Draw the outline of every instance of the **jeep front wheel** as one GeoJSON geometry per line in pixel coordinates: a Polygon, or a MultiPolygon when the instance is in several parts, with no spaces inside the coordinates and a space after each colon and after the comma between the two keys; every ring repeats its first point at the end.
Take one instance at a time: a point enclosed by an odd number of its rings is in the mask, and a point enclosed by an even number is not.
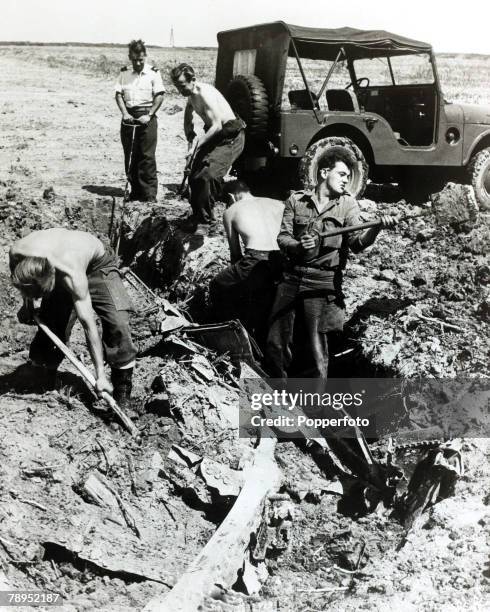
{"type": "Polygon", "coordinates": [[[474,189],[476,198],[480,209],[485,211],[490,210],[490,148],[486,148],[478,152],[471,160],[468,166],[468,169],[470,181],[474,189]]]}
{"type": "Polygon", "coordinates": [[[317,183],[317,179],[319,163],[326,154],[332,151],[340,151],[347,152],[353,163],[353,167],[347,188],[347,191],[356,198],[360,198],[364,192],[368,176],[368,166],[362,152],[353,141],[348,138],[342,137],[326,137],[312,144],[306,151],[299,165],[299,179],[304,189],[311,189],[315,187],[317,183]]]}

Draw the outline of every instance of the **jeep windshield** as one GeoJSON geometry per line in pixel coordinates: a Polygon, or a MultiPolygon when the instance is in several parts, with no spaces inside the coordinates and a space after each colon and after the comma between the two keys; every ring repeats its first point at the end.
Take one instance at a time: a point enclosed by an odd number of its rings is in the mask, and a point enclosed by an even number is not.
{"type": "Polygon", "coordinates": [[[333,61],[324,59],[295,56],[294,52],[287,59],[282,107],[296,109],[312,109],[312,100],[318,110],[329,110],[327,98],[332,97],[329,90],[349,89],[357,95],[364,88],[387,86],[394,87],[408,85],[435,85],[436,79],[430,53],[412,53],[401,55],[359,58],[352,61],[346,55],[344,50],[340,49],[337,57],[333,61]]]}
{"type": "Polygon", "coordinates": [[[435,76],[430,54],[426,53],[412,54],[358,59],[353,62],[353,69],[356,83],[361,87],[376,86],[395,86],[399,85],[432,84],[435,82],[435,76]]]}

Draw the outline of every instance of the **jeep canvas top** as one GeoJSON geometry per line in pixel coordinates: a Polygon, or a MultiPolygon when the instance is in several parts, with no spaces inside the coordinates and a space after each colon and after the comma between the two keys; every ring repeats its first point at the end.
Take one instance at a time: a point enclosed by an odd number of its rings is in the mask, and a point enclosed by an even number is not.
{"type": "Polygon", "coordinates": [[[293,172],[304,187],[315,185],[318,161],[330,147],[346,147],[357,161],[349,186],[351,194],[361,197],[368,178],[376,182],[396,182],[411,195],[414,190],[426,194],[441,188],[447,180],[467,181],[473,185],[480,207],[490,207],[490,107],[453,104],[445,100],[439,83],[435,56],[430,44],[378,30],[364,31],[351,28],[329,29],[310,28],[275,22],[217,33],[219,46],[216,73],[216,87],[227,97],[235,111],[247,124],[247,143],[242,161],[243,167],[250,171],[261,167],[284,167],[293,172]]]}

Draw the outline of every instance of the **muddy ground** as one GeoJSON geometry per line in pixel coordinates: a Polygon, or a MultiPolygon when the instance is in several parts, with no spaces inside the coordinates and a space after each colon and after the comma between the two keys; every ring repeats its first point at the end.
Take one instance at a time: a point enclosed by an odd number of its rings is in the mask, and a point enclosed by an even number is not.
{"type": "MultiPolygon", "coordinates": [[[[146,323],[136,317],[133,324],[143,352],[138,361],[133,418],[141,432],[141,443],[134,442],[92,397],[71,367],[64,364],[55,391],[42,391],[40,378],[25,366],[32,328],[16,323],[17,296],[9,284],[7,261],[9,243],[30,230],[57,225],[93,231],[105,239],[114,197],[119,207],[124,186],[118,117],[110,91],[111,79],[88,75],[79,69],[22,60],[6,50],[0,57],[0,79],[5,101],[0,109],[1,147],[0,216],[2,220],[0,274],[0,392],[2,445],[0,515],[0,575],[12,589],[46,588],[63,594],[65,610],[139,610],[156,593],[168,590],[212,535],[228,507],[214,502],[202,485],[185,486],[167,456],[173,443],[237,469],[244,451],[226,417],[237,398],[229,362],[201,351],[214,366],[209,381],[192,366],[193,354],[148,335],[146,323]],[[83,486],[95,470],[112,484],[135,521],[127,521],[120,509],[93,504],[83,486]]],[[[332,484],[318,468],[309,451],[291,442],[280,443],[275,452],[292,506],[287,548],[267,558],[268,577],[258,595],[242,604],[243,610],[263,610],[482,610],[489,605],[489,449],[486,439],[461,439],[465,473],[456,484],[455,494],[427,511],[407,534],[385,508],[364,516],[349,516],[332,484]]],[[[349,318],[344,348],[354,353],[358,362],[380,376],[489,377],[488,216],[482,215],[477,225],[443,229],[430,221],[402,225],[395,233],[382,235],[374,248],[350,260],[345,285],[349,318]]],[[[160,192],[153,214],[176,222],[188,209],[174,194],[180,181],[185,145],[181,132],[183,106],[178,98],[167,97],[160,115],[158,159],[160,192]]],[[[195,251],[201,273],[193,276],[184,270],[184,283],[160,289],[183,304],[190,283],[204,287],[212,272],[227,260],[222,236],[213,237],[195,251]]],[[[397,190],[371,188],[361,206],[367,218],[395,206],[397,190]]],[[[418,450],[396,457],[409,473],[423,452],[418,450]]],[[[71,347],[89,363],[80,331],[75,328],[71,347]]],[[[421,407],[410,415],[411,426],[425,425],[421,407]]],[[[153,212],[143,208],[135,226],[153,212]]],[[[377,444],[382,455],[388,442],[377,444]]]]}

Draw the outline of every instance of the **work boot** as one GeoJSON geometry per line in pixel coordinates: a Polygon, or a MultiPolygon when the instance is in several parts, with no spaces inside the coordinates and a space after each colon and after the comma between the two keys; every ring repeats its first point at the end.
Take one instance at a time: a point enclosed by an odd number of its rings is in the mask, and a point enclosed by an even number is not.
{"type": "Polygon", "coordinates": [[[116,368],[111,368],[111,381],[113,385],[113,398],[122,410],[131,408],[131,401],[130,399],[132,387],[132,382],[133,368],[120,369],[116,368]]]}

